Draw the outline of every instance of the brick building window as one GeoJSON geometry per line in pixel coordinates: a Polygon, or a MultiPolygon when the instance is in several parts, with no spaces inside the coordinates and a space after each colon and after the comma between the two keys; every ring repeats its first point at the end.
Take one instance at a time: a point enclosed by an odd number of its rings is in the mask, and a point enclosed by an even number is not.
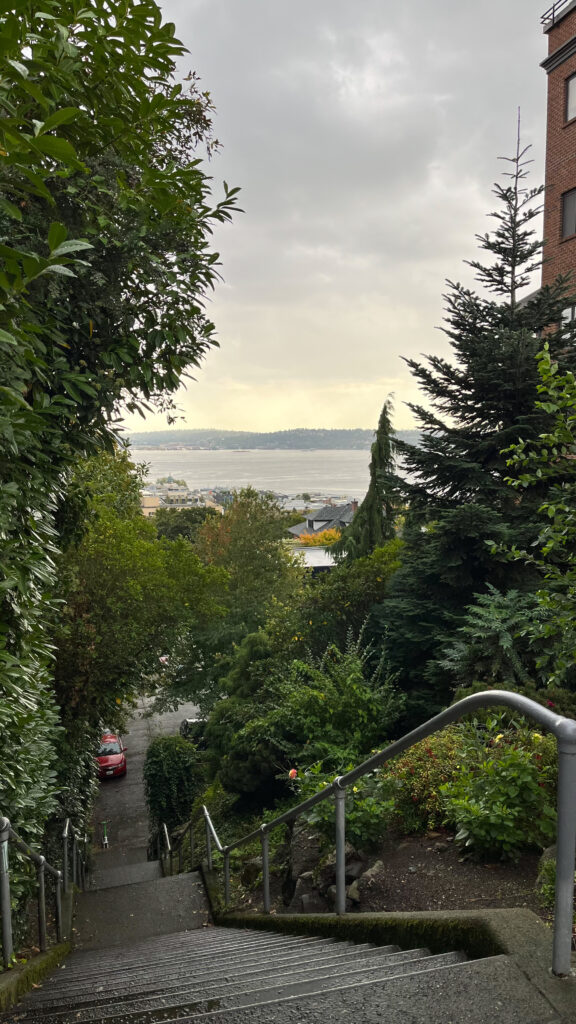
{"type": "Polygon", "coordinates": [[[563,310],[562,317],[562,322],[565,324],[573,324],[576,319],[576,305],[570,305],[563,310]]]}
{"type": "Polygon", "coordinates": [[[566,80],[566,109],[565,111],[566,121],[569,121],[576,117],[576,73],[566,80]]]}
{"type": "Polygon", "coordinates": [[[566,238],[576,233],[576,188],[562,194],[562,237],[566,238]]]}

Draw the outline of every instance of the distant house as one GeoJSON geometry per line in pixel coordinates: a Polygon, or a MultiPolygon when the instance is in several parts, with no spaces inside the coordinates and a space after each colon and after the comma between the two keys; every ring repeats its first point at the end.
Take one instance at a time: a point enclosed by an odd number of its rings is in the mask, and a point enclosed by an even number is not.
{"type": "Polygon", "coordinates": [[[296,538],[304,534],[311,535],[329,529],[337,529],[341,531],[350,524],[358,507],[357,500],[344,505],[326,505],[322,508],[311,511],[308,517],[305,521],[287,529],[291,536],[296,538]]]}

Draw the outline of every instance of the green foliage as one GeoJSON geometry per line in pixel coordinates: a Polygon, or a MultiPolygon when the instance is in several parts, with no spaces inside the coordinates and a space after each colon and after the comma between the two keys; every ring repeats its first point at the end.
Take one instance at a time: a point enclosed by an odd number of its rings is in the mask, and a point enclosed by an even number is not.
{"type": "MultiPolygon", "coordinates": [[[[396,787],[393,781],[376,772],[372,772],[361,779],[353,786],[346,788],[346,837],[357,849],[368,849],[376,845],[391,825],[396,787]]],[[[305,800],[331,783],[336,777],[334,773],[326,773],[321,764],[317,763],[309,767],[294,785],[300,800],[305,800]]],[[[334,798],[328,798],[314,806],[305,816],[306,820],[320,832],[330,844],[334,844],[334,798]]],[[[343,774],[355,766],[350,764],[337,773],[343,774]]]]}
{"type": "Polygon", "coordinates": [[[519,503],[523,504],[533,490],[539,497],[546,488],[536,518],[537,536],[531,548],[523,548],[520,543],[512,544],[508,556],[538,571],[541,582],[537,595],[539,616],[526,622],[525,629],[538,652],[537,667],[541,675],[547,675],[550,681],[561,685],[576,682],[576,517],[574,512],[576,493],[576,468],[573,455],[576,442],[576,380],[572,372],[561,373],[560,363],[552,358],[548,342],[538,356],[538,366],[540,377],[538,408],[551,417],[550,429],[531,440],[523,440],[508,449],[508,463],[515,475],[507,479],[519,503]]]}
{"type": "MultiPolygon", "coordinates": [[[[556,829],[556,814],[550,790],[552,768],[539,765],[534,749],[511,742],[502,742],[506,738],[500,735],[494,738],[492,747],[476,764],[470,759],[462,765],[460,773],[441,787],[447,820],[457,826],[456,841],[477,856],[515,857],[522,848],[537,846],[544,847],[554,838],[556,829]]],[[[541,743],[540,734],[533,732],[532,737],[540,737],[536,742],[541,743]]]]}
{"type": "Polygon", "coordinates": [[[160,655],[170,649],[180,629],[192,623],[203,623],[220,612],[215,600],[215,590],[222,582],[221,571],[203,566],[188,541],[159,541],[152,523],[141,516],[124,520],[112,511],[102,509],[79,545],[69,549],[62,561],[62,593],[65,599],[60,628],[57,632],[57,653],[55,671],[56,694],[66,720],[73,721],[79,717],[94,723],[117,713],[118,707],[141,688],[142,674],[158,672],[160,655]]]}
{"type": "Polygon", "coordinates": [[[196,796],[203,789],[204,777],[201,759],[193,745],[179,736],[162,736],[154,739],[148,748],[144,766],[144,776],[147,804],[153,828],[165,823],[169,832],[189,819],[196,796]]]}
{"type": "Polygon", "coordinates": [[[332,549],[335,556],[350,562],[370,554],[395,537],[394,523],[396,512],[395,494],[398,486],[394,474],[393,437],[394,433],[391,423],[391,402],[387,399],[382,409],[374,442],[371,447],[370,474],[370,481],[367,493],[356,513],[351,524],[346,529],[341,539],[334,544],[332,549]]]}
{"type": "Polygon", "coordinates": [[[171,540],[175,540],[181,537],[191,542],[195,541],[199,529],[208,519],[220,515],[213,508],[193,507],[191,508],[160,508],[155,512],[154,521],[159,537],[171,540]]]}
{"type": "Polygon", "coordinates": [[[268,614],[266,628],[277,649],[299,655],[303,649],[310,649],[318,658],[329,644],[344,648],[349,634],[359,635],[373,606],[383,600],[391,580],[401,564],[403,542],[398,537],[373,551],[370,555],[337,566],[302,588],[298,601],[289,606],[273,601],[268,614]]]}
{"type": "Polygon", "coordinates": [[[546,685],[547,676],[541,669],[541,651],[534,644],[534,627],[549,618],[549,614],[542,608],[535,592],[521,593],[513,589],[504,594],[489,584],[486,593],[478,596],[476,603],[468,608],[463,624],[457,630],[454,638],[438,659],[439,666],[451,675],[458,685],[466,687],[472,680],[485,681],[487,685],[515,688],[535,683],[540,686],[546,685]]]}
{"type": "Polygon", "coordinates": [[[206,737],[214,765],[224,785],[234,792],[273,791],[279,787],[274,778],[278,774],[284,782],[290,767],[322,761],[327,769],[367,752],[374,743],[382,741],[401,711],[402,701],[382,665],[373,673],[367,665],[368,657],[359,642],[350,642],[344,653],[331,645],[320,660],[291,660],[283,670],[277,665],[262,686],[255,686],[251,697],[244,699],[234,695],[217,703],[207,724],[206,737]]]}
{"type": "MultiPolygon", "coordinates": [[[[499,682],[495,688],[506,690],[523,695],[547,708],[552,709],[555,713],[570,717],[576,717],[576,693],[572,689],[552,684],[541,683],[540,685],[529,683],[523,687],[499,682]]],[[[458,687],[455,692],[453,703],[475,693],[488,691],[493,688],[481,680],[465,687],[458,687]]],[[[474,716],[480,721],[486,721],[495,717],[494,709],[477,709],[474,716]]],[[[502,708],[499,714],[504,723],[517,720],[513,710],[502,708]]]]}
{"type": "MultiPolygon", "coordinates": [[[[101,448],[112,449],[121,403],[133,412],[151,403],[170,408],[172,395],[190,366],[196,367],[213,342],[213,326],[204,311],[204,296],[217,280],[217,256],[209,246],[212,225],[230,219],[235,189],[212,207],[209,181],[193,151],[195,142],[210,141],[209,102],[192,77],[188,91],[172,78],[184,50],[153,0],[88,0],[84,5],[68,0],[33,1],[4,7],[0,15],[0,423],[0,581],[0,696],[4,757],[0,798],[16,829],[35,839],[54,806],[54,765],[61,742],[50,684],[54,632],[64,643],[69,674],[62,670],[62,643],[59,647],[61,700],[70,693],[77,704],[85,676],[83,660],[90,662],[105,639],[83,603],[82,587],[103,578],[99,557],[112,570],[119,570],[118,547],[107,553],[104,513],[80,542],[90,502],[83,485],[63,496],[68,470],[81,458],[101,448]],[[63,590],[71,600],[64,626],[57,625],[61,606],[55,602],[57,564],[61,543],[84,546],[82,570],[70,573],[63,590]],[[73,632],[80,647],[71,651],[73,632]]],[[[108,510],[107,527],[124,530],[124,511],[108,510]]],[[[118,615],[129,615],[133,608],[120,607],[119,595],[106,596],[118,615]]],[[[135,606],[138,595],[124,582],[122,594],[135,606]]],[[[87,694],[88,715],[95,706],[95,689],[87,694]]],[[[130,505],[130,492],[115,498],[130,505]]],[[[125,655],[135,665],[134,649],[125,655]]]]}
{"type": "Polygon", "coordinates": [[[234,664],[236,645],[264,624],[268,610],[274,601],[291,606],[300,592],[305,571],[284,540],[284,516],[274,497],[269,494],[261,495],[251,487],[236,492],[224,515],[208,518],[197,532],[194,550],[210,572],[221,574],[222,584],[218,592],[218,601],[225,613],[217,622],[213,620],[182,632],[173,655],[174,664],[179,666],[178,671],[169,678],[160,699],[163,705],[173,704],[184,697],[198,700],[202,708],[209,710],[218,694],[218,684],[234,664]]]}

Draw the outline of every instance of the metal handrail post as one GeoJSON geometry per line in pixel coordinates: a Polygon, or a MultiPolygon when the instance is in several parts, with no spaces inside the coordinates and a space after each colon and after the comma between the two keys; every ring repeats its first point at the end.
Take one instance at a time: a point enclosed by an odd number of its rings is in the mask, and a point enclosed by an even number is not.
{"type": "Polygon", "coordinates": [[[335,910],[338,915],[344,915],[346,910],[345,860],[345,805],[346,795],[345,788],[341,786],[339,777],[335,782],[334,792],[335,804],[335,833],[336,855],[336,891],[335,910]]]}
{"type": "Polygon", "coordinates": [[[10,965],[13,953],[13,944],[11,910],[8,846],[10,829],[10,821],[5,817],[0,817],[0,908],[2,939],[2,948],[3,964],[6,969],[10,965]]]}
{"type": "Polygon", "coordinates": [[[62,835],[63,846],[62,861],[63,885],[63,890],[65,894],[68,892],[69,882],[68,846],[68,818],[67,820],[62,835]]]}
{"type": "Polygon", "coordinates": [[[45,858],[41,854],[37,867],[38,895],[38,917],[39,939],[39,947],[42,953],[46,950],[47,946],[46,923],[45,877],[45,858]]]}
{"type": "Polygon", "coordinates": [[[269,858],[269,834],[265,827],[266,826],[262,826],[261,835],[262,863],[263,885],[263,899],[264,913],[269,914],[271,905],[270,900],[270,881],[269,858]]]}
{"type": "Polygon", "coordinates": [[[206,832],[207,854],[207,862],[208,870],[212,870],[212,859],[211,836],[208,821],[206,821],[206,832]]]}
{"type": "Polygon", "coordinates": [[[57,875],[55,887],[56,933],[58,943],[62,941],[62,905],[61,901],[62,887],[62,872],[59,871],[57,875]]]}
{"type": "Polygon", "coordinates": [[[72,856],[72,883],[75,887],[77,884],[77,839],[75,831],[73,831],[72,856]]]}
{"type": "Polygon", "coordinates": [[[571,975],[571,957],[574,903],[574,879],[576,852],[576,722],[570,734],[558,737],[558,786],[557,801],[558,819],[553,954],[552,971],[557,976],[571,975]]]}
{"type": "Polygon", "coordinates": [[[183,870],[183,837],[179,845],[178,854],[178,870],[180,874],[183,870]]]}
{"type": "Polygon", "coordinates": [[[194,830],[191,822],[189,831],[190,849],[190,864],[192,869],[194,862],[194,830]]]}
{"type": "Polygon", "coordinates": [[[224,857],[224,900],[226,908],[228,907],[230,900],[230,853],[226,848],[223,855],[224,857]]]}

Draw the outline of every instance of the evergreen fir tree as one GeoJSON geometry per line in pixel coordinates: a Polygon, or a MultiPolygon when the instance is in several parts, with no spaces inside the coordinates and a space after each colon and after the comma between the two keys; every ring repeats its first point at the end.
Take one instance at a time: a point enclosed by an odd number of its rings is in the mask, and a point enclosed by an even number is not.
{"type": "Polygon", "coordinates": [[[394,432],[391,423],[391,403],[388,398],[384,404],[381,412],[374,442],[371,447],[370,480],[368,491],[353,519],[341,538],[330,548],[337,560],[349,562],[369,555],[395,536],[394,524],[395,506],[393,502],[394,474],[393,438],[394,432]]]}
{"type": "MultiPolygon", "coordinates": [[[[515,156],[506,160],[512,167],[504,184],[495,183],[493,191],[501,207],[490,215],[498,221],[494,233],[477,236],[481,249],[495,256],[490,266],[474,260],[470,264],[489,295],[481,296],[456,283],[448,282],[444,331],[451,341],[455,362],[436,355],[428,356],[427,364],[406,360],[432,407],[410,404],[422,432],[418,447],[398,440],[397,447],[412,484],[407,490],[412,511],[422,510],[426,520],[466,502],[475,502],[511,515],[519,503],[504,482],[508,472],[502,451],[520,440],[535,438],[546,426],[546,415],[535,409],[538,380],[536,355],[541,346],[540,333],[546,326],[551,353],[572,359],[573,329],[560,327],[563,310],[569,303],[566,278],[559,278],[553,287],[544,288],[524,302],[518,300],[518,291],[530,283],[530,275],[539,265],[540,241],[535,238],[531,224],[541,211],[537,200],[544,188],[527,188],[524,183],[528,172],[527,147],[521,149],[519,137],[515,156]]],[[[525,518],[525,509],[520,509],[520,518],[525,518]]]]}
{"type": "Polygon", "coordinates": [[[444,331],[450,339],[455,360],[433,355],[424,363],[407,360],[430,405],[411,405],[421,431],[420,444],[395,443],[408,478],[404,491],[409,508],[404,538],[406,543],[404,563],[391,582],[388,596],[372,617],[373,639],[387,644],[392,669],[399,672],[401,686],[411,692],[408,716],[414,720],[446,703],[450,695],[445,673],[437,660],[461,623],[465,608],[491,584],[505,592],[512,587],[524,592],[536,589],[537,577],[531,566],[505,564],[486,542],[493,540],[531,545],[536,535],[536,510],[543,498],[537,486],[520,495],[505,484],[509,471],[503,450],[523,439],[533,439],[547,429],[549,417],[545,409],[535,407],[539,380],[535,356],[542,344],[539,336],[544,328],[550,348],[563,366],[574,365],[574,328],[562,324],[562,310],[575,300],[567,297],[568,283],[564,277],[525,300],[517,298],[539,263],[540,244],[534,237],[532,223],[539,212],[538,200],[543,188],[526,188],[527,151],[519,142],[504,184],[496,183],[493,190],[499,202],[494,233],[477,236],[481,249],[495,257],[488,266],[478,261],[470,263],[486,293],[479,295],[460,284],[448,282],[444,331]]]}

